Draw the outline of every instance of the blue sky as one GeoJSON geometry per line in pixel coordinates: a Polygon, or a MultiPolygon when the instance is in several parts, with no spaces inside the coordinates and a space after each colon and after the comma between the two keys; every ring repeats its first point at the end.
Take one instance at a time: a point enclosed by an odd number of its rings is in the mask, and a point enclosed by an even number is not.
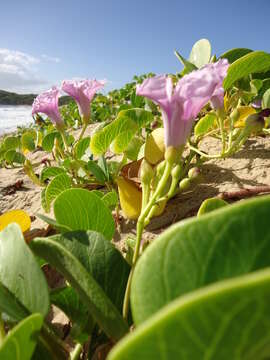
{"type": "Polygon", "coordinates": [[[177,71],[182,67],[172,52],[176,49],[187,57],[194,42],[202,37],[211,40],[213,52],[219,55],[232,47],[243,47],[270,52],[269,27],[270,0],[228,0],[224,1],[174,0],[163,1],[159,0],[64,0],[36,0],[14,1],[10,0],[1,2],[0,23],[0,88],[19,92],[40,91],[60,83],[62,79],[79,78],[93,78],[102,79],[106,78],[109,82],[107,88],[117,88],[132,79],[133,75],[149,72],[162,73],[177,71]]]}

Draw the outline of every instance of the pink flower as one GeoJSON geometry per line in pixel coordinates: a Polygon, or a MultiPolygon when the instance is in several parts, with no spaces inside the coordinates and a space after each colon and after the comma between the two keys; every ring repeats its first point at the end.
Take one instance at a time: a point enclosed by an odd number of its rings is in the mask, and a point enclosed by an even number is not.
{"type": "Polygon", "coordinates": [[[67,80],[62,82],[62,90],[66,92],[69,95],[74,98],[78,105],[79,110],[81,117],[88,121],[90,117],[90,104],[96,92],[100,89],[105,85],[106,81],[102,80],[101,81],[93,80],[83,80],[79,81],[73,80],[67,80]]]}
{"type": "Polygon", "coordinates": [[[58,105],[59,91],[57,87],[52,87],[51,89],[42,93],[36,97],[33,103],[32,108],[32,115],[39,113],[43,113],[47,115],[55,125],[62,126],[64,125],[64,122],[60,114],[58,105]]]}
{"type": "Polygon", "coordinates": [[[191,130],[193,122],[200,111],[210,100],[219,106],[223,100],[224,91],[222,87],[222,83],[227,71],[228,65],[227,60],[223,59],[213,64],[207,64],[202,68],[192,72],[180,79],[174,89],[172,79],[163,75],[147,79],[140,85],[137,86],[137,95],[144,96],[152,100],[160,106],[162,114],[165,134],[165,143],[167,147],[172,146],[177,148],[185,144],[191,130]]]}

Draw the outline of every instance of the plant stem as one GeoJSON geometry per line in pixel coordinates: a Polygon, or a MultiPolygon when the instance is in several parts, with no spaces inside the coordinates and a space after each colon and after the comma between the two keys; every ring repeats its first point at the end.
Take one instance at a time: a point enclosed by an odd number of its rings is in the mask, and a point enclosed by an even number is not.
{"type": "Polygon", "coordinates": [[[221,155],[220,154],[216,154],[210,155],[201,151],[189,144],[188,147],[189,145],[189,149],[206,158],[212,159],[217,158],[221,158],[221,155]]]}
{"type": "Polygon", "coordinates": [[[224,110],[222,109],[217,111],[218,115],[218,121],[220,129],[222,142],[222,148],[221,157],[223,156],[226,150],[226,141],[224,127],[224,118],[225,120],[224,110]]]}
{"type": "Polygon", "coordinates": [[[155,191],[150,200],[144,209],[143,208],[141,214],[139,217],[137,223],[137,234],[135,247],[132,262],[132,268],[130,272],[128,281],[125,294],[123,306],[123,317],[127,320],[129,308],[129,303],[131,283],[132,278],[135,266],[139,256],[142,235],[145,225],[145,220],[155,203],[158,198],[162,192],[166,185],[172,169],[172,164],[166,161],[166,166],[163,174],[161,178],[155,191]]]}
{"type": "Polygon", "coordinates": [[[70,355],[70,359],[69,357],[70,360],[75,360],[79,359],[79,357],[83,348],[81,344],[79,343],[77,343],[74,349],[70,355]]]}
{"type": "Polygon", "coordinates": [[[5,333],[4,322],[2,318],[2,314],[0,312],[0,347],[3,342],[6,334],[5,333]]]}
{"type": "Polygon", "coordinates": [[[142,183],[142,211],[145,208],[149,200],[150,192],[150,184],[148,183],[142,183]]]}
{"type": "Polygon", "coordinates": [[[89,124],[84,122],[81,133],[80,134],[78,140],[79,142],[81,140],[88,126],[88,125],[89,124]]]}

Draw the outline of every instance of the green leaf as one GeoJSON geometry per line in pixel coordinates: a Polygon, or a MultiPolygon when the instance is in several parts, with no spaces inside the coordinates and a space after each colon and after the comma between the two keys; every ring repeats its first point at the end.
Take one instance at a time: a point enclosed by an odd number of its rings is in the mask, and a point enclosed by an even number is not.
{"type": "Polygon", "coordinates": [[[13,294],[4,286],[0,282],[0,312],[7,314],[8,314],[9,321],[16,322],[21,321],[24,317],[28,316],[29,312],[21,305],[13,294]]]}
{"type": "Polygon", "coordinates": [[[126,154],[127,158],[133,161],[137,160],[138,155],[140,151],[141,147],[144,143],[142,139],[138,137],[135,136],[130,142],[128,146],[125,151],[125,156],[126,154]]]}
{"type": "Polygon", "coordinates": [[[270,54],[266,53],[262,51],[256,51],[247,54],[234,62],[229,68],[227,75],[223,83],[224,89],[227,90],[238,80],[244,77],[253,73],[262,72],[270,69],[270,54]]]}
{"type": "Polygon", "coordinates": [[[24,149],[31,151],[35,150],[36,147],[35,142],[37,136],[35,132],[29,131],[27,132],[25,132],[22,136],[21,141],[23,149],[26,150],[24,149]]]}
{"type": "Polygon", "coordinates": [[[87,163],[86,168],[86,170],[90,171],[94,176],[99,183],[103,185],[106,181],[106,176],[103,171],[97,163],[93,160],[89,160],[87,163]]]}
{"type": "Polygon", "coordinates": [[[5,153],[4,157],[7,162],[7,163],[12,164],[12,163],[23,164],[25,160],[25,156],[24,155],[20,153],[15,151],[16,150],[9,150],[5,153]]]}
{"type": "Polygon", "coordinates": [[[231,64],[242,57],[254,51],[246,48],[235,48],[226,52],[219,57],[222,58],[223,58],[228,60],[230,64],[231,64]]]}
{"type": "Polygon", "coordinates": [[[130,271],[130,267],[121,254],[102,234],[92,231],[77,231],[49,237],[54,241],[60,244],[73,254],[93,277],[102,288],[106,294],[117,308],[121,312],[126,285],[130,271]]]}
{"type": "Polygon", "coordinates": [[[72,180],[71,179],[65,172],[54,177],[48,185],[45,192],[46,204],[47,208],[49,209],[51,205],[51,204],[59,194],[60,194],[65,190],[71,188],[72,184],[72,180]]]}
{"type": "Polygon", "coordinates": [[[189,61],[193,64],[198,68],[200,68],[209,63],[211,58],[211,45],[208,39],[202,39],[198,41],[193,45],[189,58],[189,61]]]}
{"type": "Polygon", "coordinates": [[[43,168],[40,174],[40,181],[44,182],[45,181],[48,179],[52,178],[60,174],[66,173],[65,172],[65,170],[63,168],[52,166],[48,167],[43,168]]]}
{"type": "MultiPolygon", "coordinates": [[[[31,241],[30,246],[36,254],[46,260],[60,272],[63,274],[70,284],[77,292],[82,300],[88,308],[92,316],[109,337],[115,340],[117,340],[123,336],[128,330],[128,326],[121,316],[119,312],[107,296],[103,290],[90,273],[84,266],[80,260],[84,258],[85,258],[85,254],[80,254],[80,259],[73,255],[73,249],[72,252],[60,242],[59,243],[57,238],[54,237],[50,238],[37,238],[31,241]]],[[[72,242],[70,245],[72,249],[72,242]]],[[[79,253],[81,250],[79,247],[79,253]]],[[[89,258],[85,260],[89,261],[89,258]]]]}
{"type": "Polygon", "coordinates": [[[270,354],[270,313],[269,309],[270,293],[270,269],[232,279],[227,280],[194,292],[179,298],[165,307],[136,330],[117,344],[109,355],[107,360],[146,360],[150,359],[161,360],[177,359],[182,360],[196,360],[200,359],[215,360],[241,359],[250,360],[261,360],[269,358],[270,354]]]}
{"type": "Polygon", "coordinates": [[[175,50],[174,53],[178,59],[184,66],[184,68],[183,75],[193,71],[194,70],[198,69],[197,68],[194,64],[184,58],[179,52],[175,50]]]}
{"type": "Polygon", "coordinates": [[[59,224],[67,226],[72,230],[93,230],[102,233],[106,238],[110,240],[114,234],[115,228],[114,220],[110,211],[104,203],[99,197],[87,190],[81,189],[68,189],[61,193],[56,199],[54,203],[54,212],[56,220],[59,224]]]}
{"type": "Polygon", "coordinates": [[[39,218],[50,225],[54,228],[63,233],[66,232],[68,232],[72,230],[71,228],[65,225],[59,224],[58,222],[51,218],[45,215],[41,214],[37,214],[38,219],[39,218]]]}
{"type": "Polygon", "coordinates": [[[203,201],[199,209],[197,216],[200,216],[210,212],[218,209],[227,205],[229,204],[225,201],[221,199],[217,198],[210,198],[203,201]]]}
{"type": "Polygon", "coordinates": [[[203,117],[197,122],[194,130],[195,136],[199,137],[204,135],[214,126],[216,118],[216,115],[212,113],[209,113],[203,117]]]}
{"type": "Polygon", "coordinates": [[[79,142],[75,145],[74,152],[75,156],[77,159],[81,159],[83,155],[84,155],[86,151],[89,147],[90,141],[90,137],[86,137],[82,139],[78,141],[79,142]]]}
{"type": "Polygon", "coordinates": [[[41,328],[43,321],[43,317],[39,314],[33,314],[25,319],[12,329],[5,338],[0,348],[0,358],[4,360],[30,360],[35,349],[38,337],[38,334],[41,328]]]}
{"type": "Polygon", "coordinates": [[[270,108],[270,88],[264,93],[262,101],[262,107],[263,109],[268,108],[270,108]]]}
{"type": "Polygon", "coordinates": [[[44,151],[51,152],[54,146],[54,141],[56,137],[57,137],[60,142],[62,141],[60,133],[57,131],[53,131],[45,136],[42,141],[42,147],[44,151]]]}
{"type": "Polygon", "coordinates": [[[132,138],[133,138],[140,129],[150,123],[153,119],[153,114],[143,109],[129,109],[120,111],[116,119],[108,125],[97,132],[92,136],[90,144],[90,148],[93,154],[99,155],[100,154],[104,154],[112,143],[114,141],[114,150],[116,153],[120,153],[124,151],[127,147],[132,138]]]}
{"type": "Polygon", "coordinates": [[[139,260],[135,269],[132,285],[131,298],[133,317],[136,324],[141,323],[171,301],[184,294],[214,282],[248,273],[266,267],[270,265],[270,234],[267,230],[270,214],[270,197],[262,197],[233,205],[227,206],[198,218],[193,218],[179,223],[167,230],[148,247],[139,260]]]}
{"type": "Polygon", "coordinates": [[[119,201],[117,193],[114,189],[113,191],[109,192],[102,197],[102,199],[108,208],[115,208],[119,201]]]}
{"type": "Polygon", "coordinates": [[[0,281],[19,302],[31,313],[39,312],[45,317],[49,309],[49,300],[48,287],[44,276],[34,256],[25,242],[24,238],[18,225],[14,223],[7,226],[0,234],[0,281]]]}
{"type": "Polygon", "coordinates": [[[84,342],[88,338],[92,331],[94,326],[94,322],[89,314],[89,310],[87,306],[80,300],[79,296],[75,290],[70,286],[66,286],[66,287],[58,289],[53,290],[50,294],[51,303],[53,304],[63,311],[69,318],[72,322],[72,331],[71,335],[73,339],[84,342]]]}
{"type": "Polygon", "coordinates": [[[13,136],[9,136],[4,139],[3,145],[5,150],[13,150],[17,149],[20,145],[20,139],[17,137],[13,136]]]}

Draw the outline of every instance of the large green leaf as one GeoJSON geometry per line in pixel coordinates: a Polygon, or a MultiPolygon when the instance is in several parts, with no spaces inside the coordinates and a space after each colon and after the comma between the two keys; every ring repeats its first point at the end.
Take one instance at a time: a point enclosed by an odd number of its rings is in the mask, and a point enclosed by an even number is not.
{"type": "Polygon", "coordinates": [[[54,146],[54,142],[56,137],[60,142],[62,142],[61,135],[58,131],[53,131],[45,136],[42,141],[42,149],[43,147],[44,151],[51,152],[54,146]]]}
{"type": "Polygon", "coordinates": [[[246,48],[235,48],[223,53],[220,57],[228,60],[230,64],[242,57],[254,51],[246,48]]]}
{"type": "Polygon", "coordinates": [[[145,126],[150,123],[153,119],[153,114],[150,112],[143,109],[137,109],[132,109],[124,110],[120,111],[116,119],[111,123],[94,134],[91,139],[90,146],[92,153],[97,155],[104,154],[112,143],[114,141],[113,148],[115,153],[120,153],[124,151],[128,146],[131,140],[141,128],[145,126]]]}
{"type": "Polygon", "coordinates": [[[136,324],[143,322],[161,308],[179,296],[220,280],[237,276],[270,266],[270,232],[265,230],[269,227],[270,209],[270,197],[262,197],[257,199],[222,208],[200,217],[180,222],[166,231],[148,247],[140,259],[135,269],[132,285],[131,298],[133,317],[136,324]]]}
{"type": "Polygon", "coordinates": [[[78,231],[57,235],[49,238],[62,245],[74,255],[82,264],[85,268],[94,278],[102,288],[110,299],[116,306],[121,311],[127,281],[130,271],[130,267],[118,250],[101,234],[94,231],[78,231]]]}
{"type": "Polygon", "coordinates": [[[110,211],[101,199],[96,195],[85,189],[68,189],[61,193],[56,199],[54,203],[54,212],[56,220],[59,224],[69,227],[72,230],[93,230],[102,233],[106,238],[110,240],[114,234],[115,228],[114,220],[110,211]]]}
{"type": "Polygon", "coordinates": [[[11,292],[4,286],[0,282],[0,312],[7,314],[8,314],[8,319],[13,322],[17,322],[21,320],[29,314],[29,312],[22,306],[11,292]]]}
{"type": "Polygon", "coordinates": [[[195,127],[194,132],[197,137],[205,135],[214,125],[215,124],[216,116],[214,113],[209,113],[203,117],[196,123],[195,127]]]}
{"type": "Polygon", "coordinates": [[[65,172],[54,177],[48,185],[46,189],[45,194],[46,205],[49,210],[51,204],[59,194],[60,194],[65,190],[71,188],[72,184],[72,180],[71,179],[65,172]]]}
{"type": "Polygon", "coordinates": [[[60,174],[66,173],[65,172],[65,170],[63,168],[52,166],[48,167],[43,168],[40,174],[40,181],[44,182],[46,180],[54,177],[60,174]]]}
{"type": "Polygon", "coordinates": [[[179,298],[164,308],[116,345],[108,356],[108,360],[146,360],[150,359],[161,360],[169,360],[173,359],[184,360],[226,360],[230,359],[253,360],[259,360],[268,359],[270,355],[270,311],[269,307],[270,295],[270,269],[224,281],[197,291],[179,298]]]}
{"type": "Polygon", "coordinates": [[[250,74],[255,73],[264,72],[270,69],[270,54],[266,53],[262,51],[256,51],[247,54],[234,62],[231,65],[228,70],[228,72],[223,84],[225,90],[227,90],[238,80],[250,74]]]}
{"type": "Polygon", "coordinates": [[[36,132],[32,131],[26,131],[22,136],[21,141],[23,149],[26,150],[32,151],[35,150],[36,147],[35,142],[37,136],[36,132]]]}
{"type": "Polygon", "coordinates": [[[5,337],[4,341],[0,347],[0,359],[7,360],[30,360],[34,351],[38,337],[38,334],[41,328],[43,321],[43,317],[39,314],[33,314],[25,319],[21,322],[9,332],[9,334],[5,337]]]}
{"type": "MultiPolygon", "coordinates": [[[[40,313],[45,317],[49,309],[49,300],[48,287],[44,276],[34,256],[28,247],[25,242],[19,226],[15,223],[7,226],[0,234],[0,281],[9,291],[15,298],[22,305],[31,313],[40,313]]],[[[9,316],[8,308],[4,309],[9,316]]],[[[10,312],[11,317],[15,315],[10,312]]],[[[0,296],[2,296],[3,292],[0,292],[0,296]]]]}
{"type": "Polygon", "coordinates": [[[200,68],[210,62],[211,54],[211,45],[208,39],[200,39],[200,40],[196,42],[193,46],[188,60],[198,68],[200,68]]]}
{"type": "Polygon", "coordinates": [[[83,155],[84,155],[86,151],[89,147],[90,141],[90,137],[87,137],[80,139],[77,143],[74,148],[74,152],[75,156],[77,159],[81,159],[83,155]]]}
{"type": "MultiPolygon", "coordinates": [[[[91,314],[95,320],[110,338],[116,340],[120,338],[128,331],[128,327],[117,309],[110,300],[100,285],[96,281],[90,273],[84,266],[81,261],[71,251],[55,238],[37,238],[31,241],[31,247],[36,254],[47,261],[63,274],[70,284],[78,293],[81,299],[89,309],[91,314]]],[[[81,254],[81,258],[84,258],[84,254],[81,254]]],[[[78,252],[82,251],[80,248],[78,252]]],[[[72,248],[72,243],[70,245],[72,248]]]]}
{"type": "Polygon", "coordinates": [[[13,150],[17,149],[20,145],[20,141],[19,137],[11,136],[9,136],[5,138],[3,144],[5,150],[13,150]]]}
{"type": "Polygon", "coordinates": [[[25,160],[25,156],[21,153],[14,150],[9,150],[5,153],[4,157],[6,161],[10,164],[15,163],[19,164],[23,164],[25,160]]]}

